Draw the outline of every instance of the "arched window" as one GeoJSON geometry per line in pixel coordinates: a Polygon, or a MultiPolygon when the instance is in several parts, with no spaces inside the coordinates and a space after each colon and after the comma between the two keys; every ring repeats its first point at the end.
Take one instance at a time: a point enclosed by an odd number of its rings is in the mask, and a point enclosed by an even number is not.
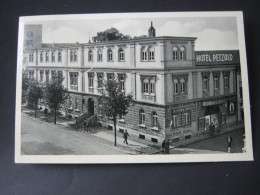
{"type": "Polygon", "coordinates": [[[75,100],[75,109],[78,110],[78,106],[79,102],[77,97],[75,100]]]}
{"type": "Polygon", "coordinates": [[[46,58],[45,61],[48,62],[49,62],[49,53],[47,51],[45,57],[46,58]]]}
{"type": "Polygon", "coordinates": [[[143,93],[149,93],[149,80],[148,79],[144,79],[143,82],[143,93]]]}
{"type": "Polygon", "coordinates": [[[61,52],[58,52],[58,62],[61,62],[62,61],[62,57],[61,52]]]}
{"type": "Polygon", "coordinates": [[[154,47],[150,47],[149,50],[149,61],[154,61],[154,47]]]}
{"type": "Polygon", "coordinates": [[[102,51],[100,50],[99,49],[97,54],[99,55],[97,55],[98,59],[96,60],[101,61],[102,61],[102,51]]]}
{"type": "Polygon", "coordinates": [[[108,49],[107,53],[108,51],[108,59],[107,57],[108,61],[113,61],[113,53],[111,49],[108,49]]]}
{"type": "Polygon", "coordinates": [[[147,61],[147,48],[143,47],[141,50],[141,60],[143,61],[147,61]]]}
{"type": "Polygon", "coordinates": [[[74,55],[72,50],[71,52],[70,50],[70,62],[73,62],[74,60],[73,55],[74,55]]]}
{"type": "Polygon", "coordinates": [[[182,47],[180,49],[180,59],[183,60],[186,58],[186,54],[185,49],[186,48],[182,47]]]}
{"type": "Polygon", "coordinates": [[[174,87],[173,85],[174,89],[174,94],[178,94],[179,92],[178,86],[179,84],[178,79],[174,79],[174,84],[173,82],[174,87]]]}
{"type": "Polygon", "coordinates": [[[93,61],[93,54],[92,50],[89,50],[88,55],[88,61],[93,61]]]}
{"type": "Polygon", "coordinates": [[[139,124],[141,125],[145,125],[145,113],[143,109],[142,108],[139,112],[139,124]]]}
{"type": "Polygon", "coordinates": [[[152,112],[152,126],[156,128],[158,128],[158,116],[156,112],[152,112]]]}
{"type": "Polygon", "coordinates": [[[124,50],[121,48],[120,47],[118,52],[119,54],[119,61],[124,61],[124,50]]]}
{"type": "Polygon", "coordinates": [[[77,51],[74,51],[74,62],[77,62],[77,51]]]}
{"type": "Polygon", "coordinates": [[[177,60],[178,58],[178,48],[177,47],[173,47],[173,60],[177,60]]]}
{"type": "Polygon", "coordinates": [[[51,54],[51,61],[54,62],[55,62],[55,53],[53,51],[51,54]]]}
{"type": "Polygon", "coordinates": [[[180,92],[182,93],[186,93],[186,80],[183,78],[181,78],[180,81],[180,92]]]}
{"type": "Polygon", "coordinates": [[[40,62],[43,62],[43,53],[40,53],[40,62]]]}
{"type": "Polygon", "coordinates": [[[152,79],[150,81],[150,94],[155,94],[155,81],[156,80],[152,79]]]}

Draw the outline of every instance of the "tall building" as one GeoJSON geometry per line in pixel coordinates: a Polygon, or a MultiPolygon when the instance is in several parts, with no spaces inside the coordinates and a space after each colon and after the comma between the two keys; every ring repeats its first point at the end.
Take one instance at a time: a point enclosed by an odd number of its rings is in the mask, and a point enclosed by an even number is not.
{"type": "Polygon", "coordinates": [[[42,48],[29,50],[27,54],[29,61],[27,66],[29,77],[34,78],[40,82],[48,82],[56,72],[64,76],[63,84],[70,91],[70,96],[62,109],[64,114],[77,118],[87,112],[89,116],[96,115],[100,125],[113,129],[113,122],[101,114],[102,105],[99,105],[97,99],[101,94],[103,80],[107,80],[116,78],[119,82],[120,89],[126,94],[132,94],[134,101],[130,107],[127,115],[122,118],[118,119],[117,130],[121,132],[126,129],[131,134],[151,142],[160,143],[165,139],[174,142],[194,136],[208,131],[210,123],[214,123],[215,127],[224,129],[227,127],[237,125],[242,118],[238,111],[241,107],[241,98],[239,94],[240,68],[239,51],[194,51],[195,37],[156,37],[152,23],[148,33],[148,38],[117,41],[108,41],[79,44],[43,44],[42,48]]]}

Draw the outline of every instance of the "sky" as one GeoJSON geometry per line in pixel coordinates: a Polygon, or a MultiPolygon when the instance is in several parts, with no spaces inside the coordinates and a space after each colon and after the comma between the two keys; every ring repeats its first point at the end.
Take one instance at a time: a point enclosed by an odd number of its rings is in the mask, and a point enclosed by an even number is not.
{"type": "Polygon", "coordinates": [[[236,19],[235,17],[185,17],[157,18],[140,18],[102,19],[66,20],[61,20],[41,21],[33,22],[33,24],[42,24],[43,36],[43,43],[73,43],[77,42],[82,43],[87,43],[98,32],[103,31],[112,27],[117,28],[122,34],[133,36],[147,35],[152,20],[153,25],[156,30],[156,36],[177,36],[197,37],[195,44],[195,50],[227,50],[238,49],[238,39],[236,19]]]}

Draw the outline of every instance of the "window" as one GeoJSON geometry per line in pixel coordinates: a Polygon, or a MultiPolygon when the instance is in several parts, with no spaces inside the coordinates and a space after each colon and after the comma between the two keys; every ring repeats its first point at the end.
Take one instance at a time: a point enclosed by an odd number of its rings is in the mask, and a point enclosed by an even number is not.
{"type": "Polygon", "coordinates": [[[72,90],[76,90],[77,92],[78,88],[78,73],[76,72],[71,72],[70,75],[70,89],[72,90]]]}
{"type": "Polygon", "coordinates": [[[178,126],[178,115],[177,114],[173,114],[172,117],[172,128],[177,128],[178,126]]]}
{"type": "Polygon", "coordinates": [[[74,56],[73,51],[70,51],[70,62],[73,62],[74,60],[74,56]]]}
{"type": "Polygon", "coordinates": [[[98,107],[98,115],[101,116],[102,116],[102,104],[99,104],[98,107]]]}
{"type": "Polygon", "coordinates": [[[147,61],[147,49],[143,47],[141,51],[141,60],[143,61],[147,61]]]}
{"type": "Polygon", "coordinates": [[[51,62],[55,62],[55,53],[53,52],[51,52],[51,62]]]}
{"type": "Polygon", "coordinates": [[[34,57],[32,52],[31,54],[30,52],[29,57],[29,62],[33,62],[33,57],[34,57]]]}
{"type": "Polygon", "coordinates": [[[50,72],[52,73],[51,74],[52,78],[56,76],[56,71],[54,70],[50,72]]]}
{"type": "Polygon", "coordinates": [[[30,70],[29,73],[29,79],[33,79],[34,77],[34,70],[30,70]]]}
{"type": "Polygon", "coordinates": [[[102,51],[100,50],[98,50],[98,59],[96,60],[101,61],[102,61],[102,51]]]}
{"type": "Polygon", "coordinates": [[[214,90],[219,89],[219,81],[218,77],[214,77],[214,89],[216,89],[214,90]]]}
{"type": "Polygon", "coordinates": [[[235,107],[234,103],[230,103],[229,107],[229,111],[230,113],[234,113],[235,111],[235,107]]]}
{"type": "Polygon", "coordinates": [[[73,98],[69,97],[69,109],[72,109],[72,99],[73,98]]]}
{"type": "Polygon", "coordinates": [[[149,50],[149,61],[154,61],[154,47],[150,47],[149,50]]]}
{"type": "Polygon", "coordinates": [[[148,79],[144,79],[143,82],[143,93],[149,93],[149,80],[148,79]]]}
{"type": "Polygon", "coordinates": [[[152,112],[152,126],[156,128],[158,128],[158,116],[156,112],[152,112]]]}
{"type": "Polygon", "coordinates": [[[75,100],[75,109],[78,110],[79,106],[79,102],[77,97],[75,100]]]}
{"type": "Polygon", "coordinates": [[[40,82],[43,82],[44,72],[42,69],[40,72],[40,82]]]}
{"type": "Polygon", "coordinates": [[[118,74],[119,85],[119,89],[124,92],[125,88],[125,74],[118,74]]]}
{"type": "Polygon", "coordinates": [[[62,62],[62,57],[61,52],[58,52],[58,62],[62,62]]]}
{"type": "Polygon", "coordinates": [[[183,125],[185,126],[190,125],[190,113],[183,113],[184,123],[183,125]]]}
{"type": "Polygon", "coordinates": [[[50,53],[46,52],[45,57],[46,58],[45,61],[48,62],[49,62],[49,54],[50,53]]]}
{"type": "Polygon", "coordinates": [[[180,49],[180,60],[184,60],[186,58],[185,54],[186,56],[185,50],[184,46],[183,48],[182,46],[180,49]]]}
{"type": "Polygon", "coordinates": [[[92,72],[93,73],[88,73],[88,83],[89,91],[90,93],[94,93],[94,73],[92,72]]]}
{"type": "Polygon", "coordinates": [[[155,92],[155,85],[156,81],[155,76],[141,76],[142,86],[142,93],[146,95],[151,94],[153,94],[154,96],[155,92]]]}
{"type": "Polygon", "coordinates": [[[108,49],[108,61],[113,61],[113,53],[111,49],[108,49]]]}
{"type": "Polygon", "coordinates": [[[77,51],[74,51],[74,62],[77,62],[78,58],[77,60],[77,51]]]}
{"type": "Polygon", "coordinates": [[[112,73],[107,73],[107,80],[113,80],[114,78],[114,74],[112,73]]]}
{"type": "Polygon", "coordinates": [[[103,86],[103,73],[97,73],[98,81],[98,88],[102,88],[103,86]]]}
{"type": "Polygon", "coordinates": [[[121,48],[119,48],[119,61],[124,61],[125,60],[124,57],[124,50],[121,48]]]}
{"type": "Polygon", "coordinates": [[[139,124],[144,126],[145,124],[145,113],[143,109],[142,108],[139,112],[139,124]]]}
{"type": "Polygon", "coordinates": [[[63,76],[63,72],[61,71],[57,71],[58,76],[61,77],[63,76]]]}
{"type": "Polygon", "coordinates": [[[93,61],[93,54],[92,50],[89,50],[88,55],[88,61],[93,61]]]}
{"type": "Polygon", "coordinates": [[[154,80],[150,80],[150,94],[155,94],[155,81],[154,80]]]}
{"type": "Polygon", "coordinates": [[[224,88],[229,88],[229,77],[228,76],[224,76],[224,88]]]}
{"type": "Polygon", "coordinates": [[[45,72],[46,78],[46,82],[49,82],[49,70],[46,70],[45,72]]]}
{"type": "Polygon", "coordinates": [[[174,79],[174,94],[178,94],[179,93],[179,89],[178,84],[179,86],[178,79],[174,79]]]}
{"type": "Polygon", "coordinates": [[[181,78],[180,81],[180,93],[186,93],[186,82],[184,78],[181,78]]]}
{"type": "Polygon", "coordinates": [[[178,48],[177,47],[173,47],[173,60],[177,60],[178,58],[178,48]]]}
{"type": "Polygon", "coordinates": [[[43,60],[43,53],[40,53],[40,61],[42,64],[43,60]]]}
{"type": "Polygon", "coordinates": [[[205,78],[203,80],[203,91],[208,91],[208,84],[209,86],[208,80],[209,79],[205,78]]]}

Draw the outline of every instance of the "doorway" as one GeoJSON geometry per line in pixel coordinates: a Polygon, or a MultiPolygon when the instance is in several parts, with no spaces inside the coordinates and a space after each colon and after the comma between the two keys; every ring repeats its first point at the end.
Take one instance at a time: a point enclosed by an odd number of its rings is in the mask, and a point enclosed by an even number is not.
{"type": "Polygon", "coordinates": [[[93,115],[94,115],[94,100],[91,98],[89,98],[88,101],[88,113],[89,117],[93,115]]]}

